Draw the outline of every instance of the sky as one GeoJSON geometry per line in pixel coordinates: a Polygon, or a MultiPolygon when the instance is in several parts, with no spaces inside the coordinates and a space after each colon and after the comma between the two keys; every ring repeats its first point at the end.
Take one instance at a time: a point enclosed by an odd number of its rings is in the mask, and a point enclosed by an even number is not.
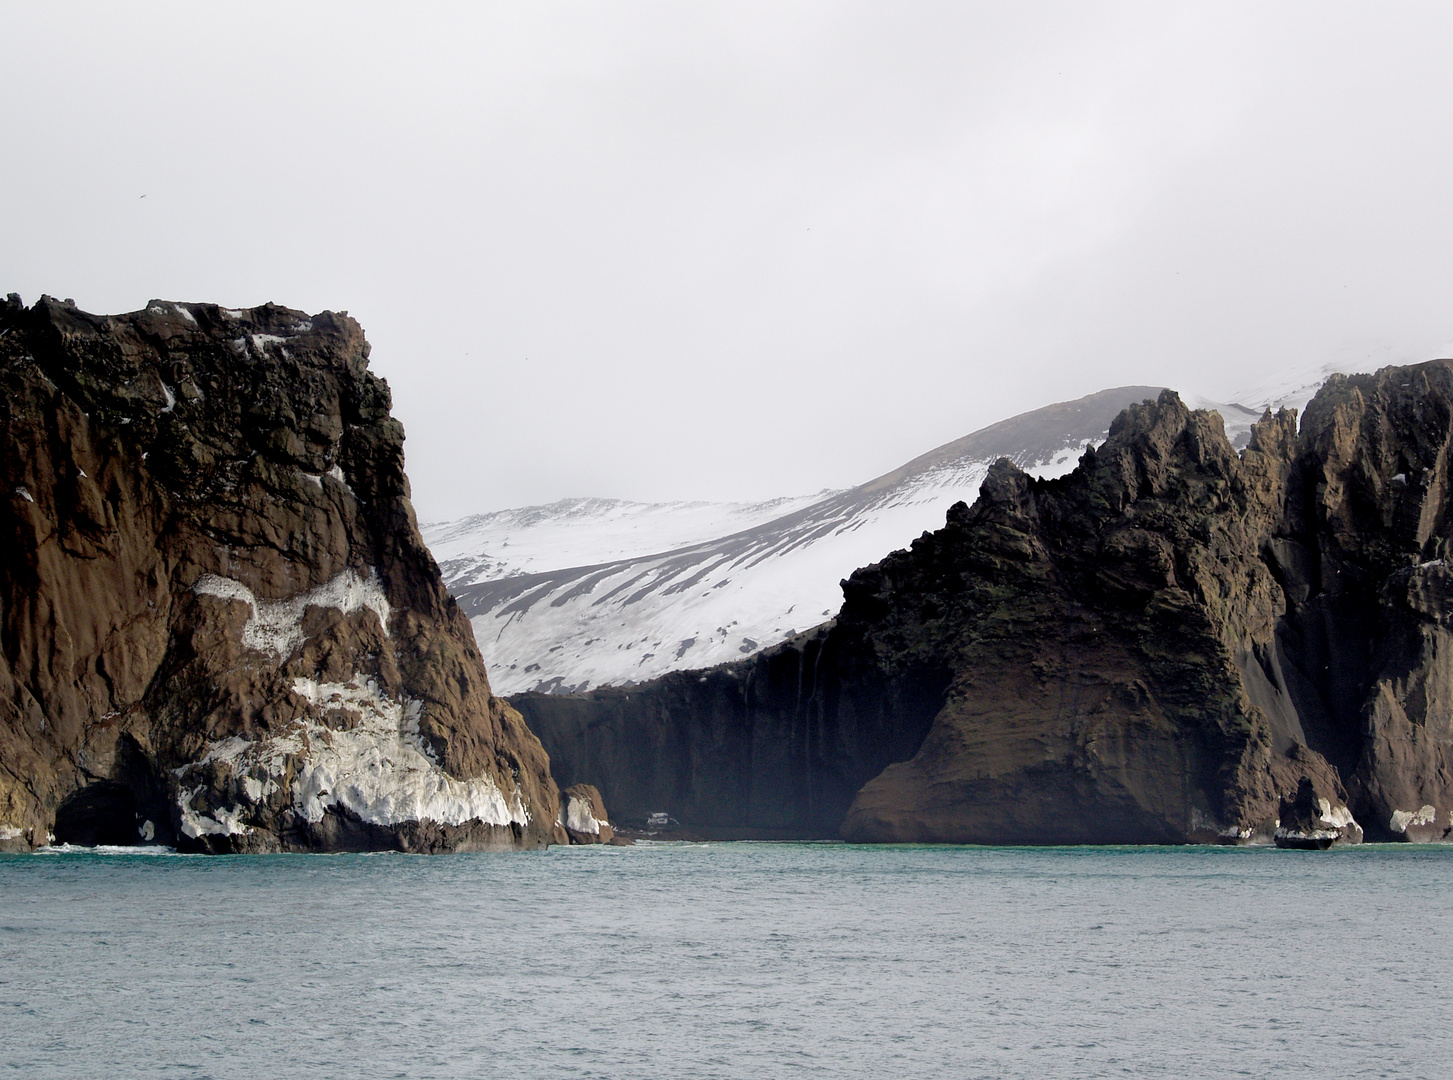
{"type": "Polygon", "coordinates": [[[363,324],[407,432],[407,464],[421,521],[587,495],[650,501],[758,499],[852,486],[1002,417],[1118,384],[1172,385],[1220,399],[1294,369],[1434,357],[1453,332],[1453,4],[1295,3],[650,2],[406,4],[39,4],[0,2],[0,292],[68,297],[94,313],[134,311],[153,299],[348,311],[363,324]]]}

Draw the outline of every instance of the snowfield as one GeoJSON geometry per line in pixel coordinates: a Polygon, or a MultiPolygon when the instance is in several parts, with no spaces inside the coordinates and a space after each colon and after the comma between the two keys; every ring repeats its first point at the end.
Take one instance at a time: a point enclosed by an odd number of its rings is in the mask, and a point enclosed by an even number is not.
{"type": "MultiPolygon", "coordinates": [[[[951,442],[857,488],[759,503],[638,503],[600,499],[572,499],[423,526],[424,537],[439,562],[449,588],[471,620],[495,693],[506,695],[527,691],[572,692],[651,679],[673,670],[706,667],[743,658],[832,618],[841,603],[841,579],[943,524],[946,510],[957,501],[973,502],[990,463],[1004,456],[1041,478],[1062,475],[1074,469],[1086,443],[1099,443],[1124,405],[1158,395],[1159,387],[1120,387],[1023,414],[951,442]]],[[[1303,407],[1332,370],[1360,370],[1358,365],[1339,364],[1303,371],[1222,401],[1183,393],[1187,405],[1220,411],[1233,445],[1244,448],[1252,425],[1266,408],[1303,407]]]]}

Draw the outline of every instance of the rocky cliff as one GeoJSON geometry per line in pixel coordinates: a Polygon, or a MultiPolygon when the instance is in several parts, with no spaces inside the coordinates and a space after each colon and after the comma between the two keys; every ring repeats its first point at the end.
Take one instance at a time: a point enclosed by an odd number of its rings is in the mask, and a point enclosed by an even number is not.
{"type": "Polygon", "coordinates": [[[0,844],[13,849],[55,841],[123,844],[152,839],[204,851],[387,849],[430,851],[531,847],[562,839],[560,798],[544,753],[515,710],[492,695],[469,625],[448,595],[417,530],[403,468],[402,427],[391,417],[388,387],[367,369],[368,346],[359,325],[344,314],[311,315],[271,305],[246,310],[157,302],[129,316],[97,317],[46,297],[28,310],[13,295],[0,311],[0,424],[4,440],[0,487],[0,844]]]}
{"type": "Polygon", "coordinates": [[[1299,432],[1294,411],[1264,416],[1241,454],[1231,448],[1216,413],[1189,411],[1172,392],[1127,409],[1070,476],[1040,482],[1003,460],[992,469],[975,504],[951,509],[946,526],[844,581],[844,606],[835,622],[753,661],[581,697],[515,699],[553,756],[560,781],[596,783],[620,821],[664,810],[690,828],[728,834],[842,835],[851,840],[1040,843],[1282,842],[1307,847],[1345,839],[1441,839],[1453,832],[1453,638],[1453,575],[1442,559],[1453,519],[1448,480],[1453,429],[1453,366],[1440,362],[1329,381],[1309,406],[1299,432]]]}

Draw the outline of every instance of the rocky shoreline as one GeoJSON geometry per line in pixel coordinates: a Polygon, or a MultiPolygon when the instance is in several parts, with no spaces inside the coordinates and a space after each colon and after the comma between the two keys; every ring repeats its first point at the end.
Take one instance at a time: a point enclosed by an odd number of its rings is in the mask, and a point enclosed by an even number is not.
{"type": "Polygon", "coordinates": [[[369,371],[363,330],[345,314],[160,302],[126,316],[96,317],[48,297],[27,309],[12,295],[0,309],[1,531],[9,554],[0,576],[0,852],[50,844],[169,844],[193,852],[509,850],[666,837],[1009,844],[1263,843],[1310,849],[1366,841],[1444,841],[1453,835],[1453,577],[1444,560],[1452,525],[1453,364],[1443,361],[1329,380],[1299,420],[1290,409],[1262,417],[1243,452],[1232,449],[1217,413],[1188,410],[1172,391],[1125,409],[1069,476],[1037,481],[1003,459],[993,466],[974,505],[955,504],[943,527],[843,581],[844,605],[834,620],[741,662],[582,695],[493,696],[470,625],[448,593],[417,529],[387,386],[369,371]]]}

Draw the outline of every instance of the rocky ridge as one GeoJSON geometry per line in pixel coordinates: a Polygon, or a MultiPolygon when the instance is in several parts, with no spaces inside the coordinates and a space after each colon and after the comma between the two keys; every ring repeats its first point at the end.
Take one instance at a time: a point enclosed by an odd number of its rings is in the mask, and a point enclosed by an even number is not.
{"type": "Polygon", "coordinates": [[[846,580],[837,620],[747,662],[582,696],[514,698],[550,753],[561,782],[595,782],[622,822],[665,810],[691,830],[719,835],[836,835],[852,840],[1023,843],[1328,842],[1443,839],[1453,833],[1453,667],[1449,667],[1453,577],[1442,559],[1452,522],[1447,479],[1453,434],[1453,367],[1442,361],[1327,381],[1298,424],[1293,409],[1263,416],[1238,454],[1215,413],[1188,410],[1173,392],[1126,409],[1070,476],[1037,481],[1006,460],[993,465],[973,506],[953,506],[944,527],[846,580]]]}
{"type": "Polygon", "coordinates": [[[1160,389],[1135,386],[1114,388],[1020,414],[947,443],[855,488],[755,505],[640,506],[581,499],[424,527],[425,538],[440,561],[447,585],[471,620],[497,689],[508,695],[524,691],[579,692],[604,685],[627,686],[669,673],[736,660],[780,643],[828,618],[839,603],[841,578],[942,521],[946,508],[976,492],[991,463],[1004,455],[1035,475],[1059,475],[1073,467],[1085,444],[1102,440],[1111,421],[1124,406],[1160,389]]]}
{"type": "Polygon", "coordinates": [[[250,309],[158,302],[132,314],[100,318],[48,297],[26,309],[14,295],[0,309],[1,532],[7,553],[0,581],[0,847],[160,841],[198,852],[396,848],[417,851],[519,848],[565,841],[559,796],[544,751],[513,708],[493,696],[468,622],[449,596],[417,529],[403,467],[403,427],[391,417],[388,386],[366,368],[369,348],[359,325],[344,313],[307,314],[269,304],[250,309]]]}

